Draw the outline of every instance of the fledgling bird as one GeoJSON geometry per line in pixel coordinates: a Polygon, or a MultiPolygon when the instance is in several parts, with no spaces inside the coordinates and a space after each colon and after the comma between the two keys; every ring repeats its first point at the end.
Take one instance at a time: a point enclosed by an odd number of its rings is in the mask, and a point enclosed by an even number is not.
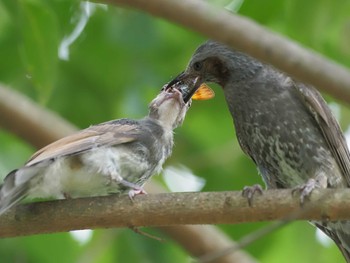
{"type": "Polygon", "coordinates": [[[184,102],[181,92],[177,89],[170,87],[162,90],[158,96],[149,104],[149,115],[140,120],[122,119],[115,120],[92,126],[69,136],[63,138],[41,149],[34,154],[23,167],[8,173],[0,190],[0,215],[26,197],[35,198],[54,198],[58,199],[106,195],[112,193],[123,192],[130,189],[129,194],[131,198],[136,194],[145,193],[142,187],[153,174],[159,173],[165,160],[171,155],[173,144],[173,129],[181,125],[190,106],[191,101],[184,102]]]}
{"type": "MultiPolygon", "coordinates": [[[[271,66],[260,62],[246,54],[233,50],[222,44],[212,41],[208,41],[200,46],[193,55],[185,71],[168,84],[170,85],[195,78],[199,78],[197,85],[185,92],[184,99],[189,99],[201,82],[214,82],[220,85],[223,89],[226,100],[233,119],[237,137],[242,150],[254,161],[268,188],[301,188],[301,201],[310,194],[315,187],[324,188],[350,187],[350,154],[338,123],[323,98],[317,90],[294,80],[271,66]]],[[[348,263],[350,261],[350,220],[340,222],[312,222],[336,242],[348,263]]]]}

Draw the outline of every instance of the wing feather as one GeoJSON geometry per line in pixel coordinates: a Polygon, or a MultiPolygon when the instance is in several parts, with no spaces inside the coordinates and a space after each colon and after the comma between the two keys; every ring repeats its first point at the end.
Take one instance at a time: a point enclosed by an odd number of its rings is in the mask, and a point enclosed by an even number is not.
{"type": "Polygon", "coordinates": [[[331,111],[322,97],[318,91],[312,87],[304,85],[300,83],[294,85],[294,86],[303,100],[303,101],[317,122],[333,155],[337,162],[349,187],[350,185],[350,155],[345,138],[337,121],[331,111]]]}
{"type": "Polygon", "coordinates": [[[97,147],[116,145],[131,142],[137,140],[140,130],[139,122],[122,119],[120,120],[112,121],[93,126],[58,140],[35,152],[25,165],[30,166],[47,159],[77,154],[97,147]]]}

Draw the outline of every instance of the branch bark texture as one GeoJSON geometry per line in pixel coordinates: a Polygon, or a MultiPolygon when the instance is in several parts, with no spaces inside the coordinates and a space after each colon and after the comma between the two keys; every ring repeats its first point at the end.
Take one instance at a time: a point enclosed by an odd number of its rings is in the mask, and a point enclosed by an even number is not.
{"type": "Polygon", "coordinates": [[[350,70],[309,49],[303,47],[299,44],[276,33],[275,33],[247,18],[210,5],[206,1],[198,0],[100,0],[97,2],[102,2],[134,8],[147,12],[153,15],[184,26],[208,37],[217,40],[254,57],[270,64],[299,80],[312,85],[342,101],[350,103],[350,70]]]}
{"type": "Polygon", "coordinates": [[[143,196],[137,196],[133,202],[125,195],[52,201],[20,205],[11,210],[0,218],[0,237],[6,237],[68,231],[79,229],[87,229],[125,227],[158,226],[170,226],[188,224],[234,224],[248,222],[279,220],[287,218],[294,214],[296,219],[319,220],[329,221],[350,219],[350,189],[326,189],[313,191],[307,206],[301,212],[299,197],[293,197],[290,190],[269,190],[256,197],[251,208],[248,204],[246,198],[242,197],[241,191],[231,192],[174,193],[158,194],[151,194],[143,196]]]}

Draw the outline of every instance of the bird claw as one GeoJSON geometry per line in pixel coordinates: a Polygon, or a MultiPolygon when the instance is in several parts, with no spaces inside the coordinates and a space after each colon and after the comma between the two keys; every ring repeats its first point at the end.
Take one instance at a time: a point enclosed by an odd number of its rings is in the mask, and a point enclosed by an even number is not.
{"type": "Polygon", "coordinates": [[[132,183],[121,178],[119,181],[120,184],[126,187],[130,188],[128,195],[131,201],[134,201],[134,197],[137,195],[143,194],[147,194],[147,192],[141,187],[134,183],[132,183]]]}
{"type": "Polygon", "coordinates": [[[309,197],[312,191],[316,188],[316,184],[314,179],[309,179],[306,183],[296,187],[292,189],[292,195],[295,195],[296,192],[299,192],[300,194],[300,204],[303,205],[305,201],[305,199],[309,197]]]}
{"type": "Polygon", "coordinates": [[[325,179],[322,177],[314,179],[314,178],[309,179],[306,183],[296,187],[292,189],[292,195],[293,195],[298,191],[300,194],[300,205],[303,206],[305,202],[305,200],[309,198],[313,190],[317,188],[326,188],[327,186],[327,179],[325,179]]]}
{"type": "Polygon", "coordinates": [[[130,201],[134,201],[134,197],[137,195],[143,194],[147,194],[147,193],[143,188],[139,187],[140,188],[134,188],[130,190],[129,190],[128,194],[130,199],[132,200],[130,201]]]}
{"type": "Polygon", "coordinates": [[[250,206],[252,206],[252,202],[253,196],[257,193],[259,193],[261,195],[263,194],[263,190],[261,186],[262,185],[256,184],[255,185],[249,186],[245,186],[242,191],[242,196],[246,198],[247,198],[248,204],[250,206]]]}

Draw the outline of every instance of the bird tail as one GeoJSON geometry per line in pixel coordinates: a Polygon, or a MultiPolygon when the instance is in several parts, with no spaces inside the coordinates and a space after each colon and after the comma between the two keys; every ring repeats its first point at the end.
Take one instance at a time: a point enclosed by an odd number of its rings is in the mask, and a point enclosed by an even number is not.
{"type": "Polygon", "coordinates": [[[338,247],[342,253],[347,263],[349,263],[350,261],[350,253],[345,247],[341,247],[343,246],[337,244],[338,247]]]}
{"type": "Polygon", "coordinates": [[[337,222],[331,223],[326,226],[325,226],[318,223],[315,225],[320,229],[334,241],[343,255],[347,263],[350,263],[350,221],[345,221],[341,222],[337,222]]]}
{"type": "Polygon", "coordinates": [[[340,243],[339,244],[337,243],[338,248],[340,249],[344,257],[345,258],[347,263],[350,263],[350,234],[342,231],[337,231],[337,234],[339,238],[340,243]]]}
{"type": "Polygon", "coordinates": [[[28,195],[30,188],[32,184],[32,179],[37,175],[42,167],[32,166],[25,167],[15,170],[11,172],[5,177],[4,182],[0,189],[0,216],[13,206],[20,202],[22,200],[28,195]]]}

